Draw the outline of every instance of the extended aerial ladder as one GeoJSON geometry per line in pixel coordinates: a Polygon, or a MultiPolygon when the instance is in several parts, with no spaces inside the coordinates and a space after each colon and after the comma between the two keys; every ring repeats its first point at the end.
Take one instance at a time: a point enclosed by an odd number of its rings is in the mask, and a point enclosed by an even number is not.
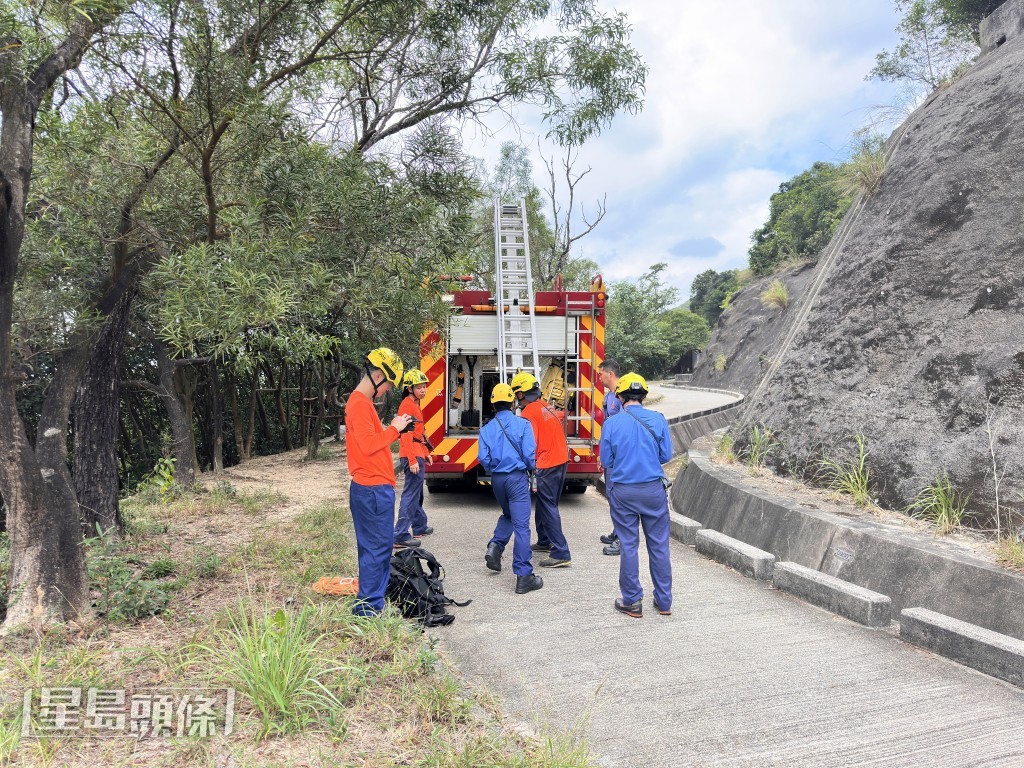
{"type": "Polygon", "coordinates": [[[540,378],[536,320],[525,199],[521,199],[518,205],[495,204],[496,302],[498,337],[497,360],[499,381],[507,383],[516,372],[523,369],[540,378]]]}

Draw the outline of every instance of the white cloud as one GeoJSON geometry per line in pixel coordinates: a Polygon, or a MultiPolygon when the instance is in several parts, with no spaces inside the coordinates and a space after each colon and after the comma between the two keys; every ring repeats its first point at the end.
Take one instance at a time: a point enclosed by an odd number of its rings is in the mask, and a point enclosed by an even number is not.
{"type": "MultiPolygon", "coordinates": [[[[896,15],[889,0],[731,0],[727,5],[673,0],[608,0],[602,5],[625,12],[633,26],[633,42],[650,66],[644,111],[638,116],[620,115],[609,130],[580,149],[577,167],[594,169],[577,190],[577,198],[589,204],[607,194],[608,216],[592,234],[580,242],[580,253],[601,263],[607,280],[636,277],[654,263],[667,262],[667,277],[685,299],[691,279],[702,270],[744,267],[751,233],[767,219],[769,197],[782,182],[819,160],[835,160],[872,105],[891,102],[894,88],[864,80],[877,52],[892,45],[896,15]],[[712,238],[725,247],[704,255],[674,256],[670,250],[681,241],[707,241],[712,238]]],[[[516,116],[522,127],[517,133],[506,128],[490,140],[482,155],[494,157],[501,140],[519,140],[533,147],[537,184],[546,187],[545,171],[537,154],[537,137],[545,133],[535,112],[521,109],[516,116]]],[[[546,155],[555,151],[542,141],[546,155]]]]}

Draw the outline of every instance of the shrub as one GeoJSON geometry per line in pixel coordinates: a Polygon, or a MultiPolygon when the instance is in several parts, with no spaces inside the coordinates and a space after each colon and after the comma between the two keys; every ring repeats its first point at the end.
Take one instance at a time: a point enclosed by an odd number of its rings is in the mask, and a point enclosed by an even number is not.
{"type": "Polygon", "coordinates": [[[715,358],[714,365],[714,369],[719,372],[725,372],[727,365],[727,359],[724,354],[720,354],[715,358]]]}
{"type": "Polygon", "coordinates": [[[761,299],[764,305],[784,310],[788,306],[789,298],[789,292],[787,286],[780,279],[774,279],[768,289],[761,294],[761,299]]]}
{"type": "Polygon", "coordinates": [[[967,507],[969,497],[963,497],[952,484],[947,473],[943,472],[932,484],[922,489],[916,496],[914,500],[904,511],[915,519],[922,519],[934,525],[936,535],[945,535],[959,528],[967,507]]]}
{"type": "Polygon", "coordinates": [[[151,581],[139,578],[135,573],[127,557],[121,552],[119,543],[111,533],[102,531],[98,526],[98,536],[85,540],[87,564],[91,587],[100,594],[94,604],[97,614],[111,621],[131,621],[155,615],[165,610],[170,598],[163,588],[151,581]]]}

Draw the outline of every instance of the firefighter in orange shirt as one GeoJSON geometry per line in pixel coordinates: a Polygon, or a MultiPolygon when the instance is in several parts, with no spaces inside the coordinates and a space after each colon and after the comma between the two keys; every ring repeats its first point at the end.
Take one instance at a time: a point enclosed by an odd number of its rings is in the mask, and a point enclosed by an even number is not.
{"type": "Polygon", "coordinates": [[[398,414],[386,429],[382,424],[372,401],[401,384],[404,368],[400,357],[390,349],[381,347],[370,351],[365,359],[363,377],[347,400],[345,417],[347,460],[350,476],[350,504],[356,537],[358,557],[358,592],[353,611],[355,615],[370,616],[378,614],[384,609],[384,596],[390,574],[390,559],[392,554],[395,499],[395,474],[390,446],[412,423],[410,415],[398,414]]]}
{"type": "Polygon", "coordinates": [[[535,516],[538,540],[533,549],[537,551],[546,551],[550,554],[538,563],[542,567],[563,567],[571,565],[571,556],[562,528],[558,505],[565,481],[569,456],[563,425],[560,419],[541,399],[539,382],[534,375],[522,370],[512,378],[511,387],[522,407],[521,415],[530,422],[536,442],[537,489],[535,495],[535,516]]]}
{"type": "Polygon", "coordinates": [[[410,415],[414,429],[401,435],[399,454],[402,468],[405,474],[397,521],[394,528],[394,544],[396,548],[420,545],[417,537],[431,534],[434,530],[429,525],[423,505],[424,465],[434,463],[424,433],[423,415],[419,405],[426,392],[428,380],[425,374],[414,368],[404,374],[403,384],[406,395],[397,413],[410,415]]]}

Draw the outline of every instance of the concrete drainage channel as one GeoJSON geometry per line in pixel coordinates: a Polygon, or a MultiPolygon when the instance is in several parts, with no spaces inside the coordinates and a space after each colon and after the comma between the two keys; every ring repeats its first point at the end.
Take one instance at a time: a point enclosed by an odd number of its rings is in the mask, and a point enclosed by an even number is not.
{"type": "MultiPolygon", "coordinates": [[[[893,598],[805,564],[779,560],[776,555],[714,529],[705,528],[701,521],[673,512],[671,523],[673,537],[750,578],[772,582],[773,586],[808,602],[870,628],[890,629],[892,625],[893,598]]],[[[899,612],[899,638],[1019,687],[1024,687],[1024,640],[940,612],[905,602],[914,592],[894,584],[893,592],[904,605],[899,612]]],[[[962,578],[965,568],[977,568],[975,575],[988,592],[988,604],[975,613],[998,624],[997,614],[1006,615],[1010,606],[1021,605],[1024,594],[1024,578],[996,570],[982,563],[964,563],[964,558],[941,553],[925,553],[911,542],[904,545],[915,551],[914,576],[935,577],[940,594],[927,596],[930,605],[943,605],[941,589],[947,580],[941,577],[942,570],[951,570],[950,578],[962,578]]],[[[825,523],[841,528],[851,523],[824,512],[812,513],[812,535],[804,528],[793,503],[783,506],[785,521],[766,513],[766,502],[780,507],[780,499],[760,499],[759,510],[745,521],[719,517],[740,531],[750,533],[748,540],[780,520],[785,545],[778,548],[813,559],[819,555],[814,545],[825,523]]],[[[674,508],[707,510],[709,519],[716,519],[702,495],[695,485],[707,488],[717,472],[698,451],[672,491],[674,508]]],[[[750,498],[736,498],[737,493],[758,500],[756,492],[719,479],[718,502],[730,505],[730,512],[742,515],[742,508],[750,508],[750,498]]],[[[951,599],[948,603],[955,611],[962,603],[951,599]]],[[[836,538],[835,530],[826,538],[830,545],[836,538]]],[[[899,545],[891,541],[887,543],[899,552],[899,545]]],[[[827,557],[821,556],[816,563],[824,564],[827,557]]],[[[873,532],[860,530],[862,536],[873,532]]]]}

